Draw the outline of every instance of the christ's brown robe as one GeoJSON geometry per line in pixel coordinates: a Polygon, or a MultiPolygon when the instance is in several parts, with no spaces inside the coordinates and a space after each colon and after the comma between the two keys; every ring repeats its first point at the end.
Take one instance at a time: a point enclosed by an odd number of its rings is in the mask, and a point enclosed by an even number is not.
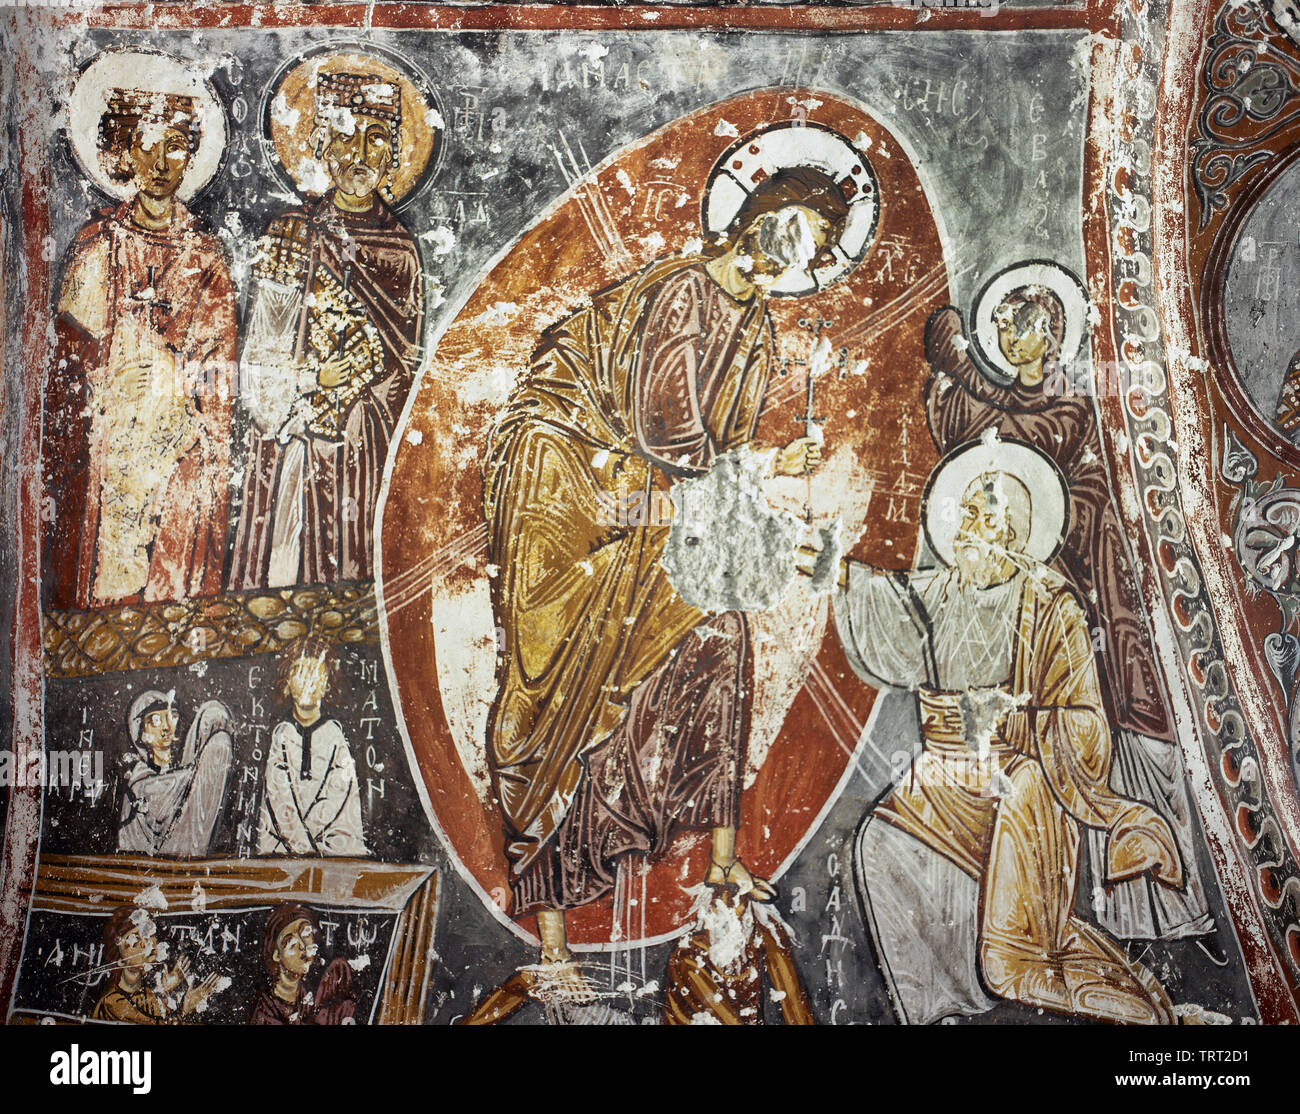
{"type": "Polygon", "coordinates": [[[770,372],[771,330],[764,307],[736,303],[721,291],[698,259],[670,257],[593,296],[588,306],[548,330],[492,435],[486,467],[485,496],[490,560],[501,568],[493,583],[494,609],[505,640],[488,730],[490,762],[504,821],[515,913],[580,905],[608,891],[619,854],[663,850],[678,829],[735,825],[749,709],[750,644],[743,616],[728,612],[709,621],[677,594],[660,562],[670,525],[644,513],[610,514],[609,507],[644,508],[678,476],[697,475],[719,454],[752,440],[770,372]]]}

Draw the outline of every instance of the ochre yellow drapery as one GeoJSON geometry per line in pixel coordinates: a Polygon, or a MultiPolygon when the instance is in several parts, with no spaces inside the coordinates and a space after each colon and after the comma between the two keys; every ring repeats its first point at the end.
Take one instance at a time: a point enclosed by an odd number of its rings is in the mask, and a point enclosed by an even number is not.
{"type": "MultiPolygon", "coordinates": [[[[493,583],[494,609],[504,639],[498,667],[498,693],[488,723],[489,756],[507,831],[506,851],[514,877],[530,862],[561,822],[582,776],[581,756],[618,727],[632,689],[656,669],[704,616],[676,593],[659,561],[670,529],[661,521],[621,523],[604,508],[664,490],[675,467],[648,454],[639,438],[638,394],[642,344],[657,291],[687,268],[701,269],[699,258],[672,256],[593,296],[589,305],[548,330],[492,435],[485,470],[485,509],[489,527],[489,558],[500,570],[493,583]]],[[[753,439],[770,368],[771,328],[764,306],[755,300],[744,308],[739,327],[711,373],[701,369],[701,418],[716,451],[724,452],[753,439]]]]}
{"type": "Polygon", "coordinates": [[[1149,870],[1169,886],[1183,885],[1182,863],[1167,824],[1147,806],[1118,796],[1109,786],[1111,743],[1086,622],[1070,589],[1052,573],[1025,576],[1014,651],[1011,692],[1027,697],[1027,705],[1011,713],[991,744],[988,763],[976,763],[959,729],[958,694],[921,692],[921,717],[927,750],[910,775],[877,807],[876,817],[906,831],[981,882],[979,968],[988,989],[999,996],[1061,1012],[1123,1023],[1173,1023],[1175,1019],[1169,998],[1148,970],[1129,962],[1121,949],[1100,930],[1074,916],[1081,824],[1107,831],[1106,881],[1121,881],[1149,870]],[[990,773],[996,765],[1007,779],[996,793],[990,773]]]}

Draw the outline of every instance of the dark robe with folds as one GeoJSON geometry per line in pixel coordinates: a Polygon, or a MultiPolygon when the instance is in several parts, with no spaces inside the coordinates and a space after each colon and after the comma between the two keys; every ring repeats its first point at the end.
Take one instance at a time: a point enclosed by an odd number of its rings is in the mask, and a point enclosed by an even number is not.
{"type": "Polygon", "coordinates": [[[250,1025],[341,1025],[350,1020],[355,1020],[356,1002],[351,992],[351,971],[346,960],[340,957],[330,961],[317,984],[313,999],[309,1001],[305,987],[300,984],[296,1001],[293,1005],[275,996],[273,986],[259,990],[246,1023],[250,1025]]]}
{"type": "MultiPolygon", "coordinates": [[[[302,540],[297,583],[318,584],[373,578],[374,518],[389,443],[411,388],[418,363],[423,323],[423,279],[413,236],[378,196],[366,213],[348,213],[334,206],[331,193],[273,219],[259,247],[259,269],[281,278],[290,273],[301,285],[302,335],[311,334],[309,293],[316,294],[323,281],[344,289],[362,306],[382,345],[382,368],[347,405],[332,436],[304,433],[306,447],[302,540]]],[[[275,434],[250,423],[247,441],[243,502],[235,535],[228,582],[232,591],[266,587],[279,485],[286,445],[275,434]]],[[[310,364],[314,353],[304,352],[299,356],[310,364]]]]}
{"type": "Polygon", "coordinates": [[[178,200],[169,229],[148,230],[133,222],[131,199],[84,225],[69,250],[54,326],[56,350],[43,398],[42,459],[45,494],[42,566],[46,607],[64,609],[192,598],[220,593],[229,508],[231,397],[236,343],[234,292],[224,252],[178,200]],[[124,375],[137,361],[153,365],[148,381],[138,394],[126,389],[124,375]]]}
{"type": "Polygon", "coordinates": [[[656,516],[608,514],[609,506],[651,506],[674,478],[700,474],[720,454],[753,440],[771,362],[771,327],[762,305],[734,303],[709,277],[699,259],[669,258],[593,296],[589,306],[547,330],[491,437],[484,481],[490,560],[501,568],[493,583],[495,613],[505,640],[488,728],[489,758],[504,821],[515,914],[582,905],[611,890],[622,854],[662,852],[680,831],[736,825],[750,706],[751,649],[744,616],[733,612],[707,618],[678,595],[660,562],[670,527],[656,516]]]}

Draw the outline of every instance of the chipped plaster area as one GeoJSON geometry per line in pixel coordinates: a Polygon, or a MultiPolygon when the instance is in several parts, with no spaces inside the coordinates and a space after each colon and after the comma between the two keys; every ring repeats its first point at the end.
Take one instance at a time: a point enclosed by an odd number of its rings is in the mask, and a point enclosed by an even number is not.
{"type": "Polygon", "coordinates": [[[706,476],[677,483],[672,492],[676,512],[663,563],[682,598],[707,612],[745,610],[754,646],[754,712],[747,746],[744,786],[751,787],[782,727],[788,711],[806,680],[826,632],[829,609],[827,603],[844,549],[841,518],[815,528],[821,555],[811,581],[795,579],[794,549],[807,530],[793,513],[769,502],[764,481],[778,503],[792,505],[791,484],[804,489],[806,481],[767,477],[771,454],[745,446],[719,458],[706,476]]]}
{"type": "Polygon", "coordinates": [[[763,493],[763,481],[769,470],[771,455],[744,446],[720,456],[704,476],[678,481],[671,492],[675,513],[662,563],[674,587],[686,602],[706,612],[771,610],[783,601],[796,576],[794,553],[800,523],[790,513],[771,507],[763,493]]]}
{"type": "MultiPolygon", "coordinates": [[[[854,539],[845,540],[842,521],[865,522],[873,487],[852,453],[834,453],[812,477],[813,512],[820,517],[826,492],[833,491],[838,517],[809,531],[792,512],[810,497],[807,478],[765,477],[768,454],[745,447],[717,461],[709,477],[685,481],[674,488],[674,530],[709,524],[710,542],[687,545],[685,532],[669,540],[669,552],[676,543],[686,556],[686,568],[663,561],[675,586],[690,603],[689,591],[699,590],[700,570],[713,570],[715,581],[728,584],[735,578],[722,576],[721,560],[737,560],[732,554],[745,549],[744,530],[760,534],[772,523],[774,553],[762,574],[767,578],[760,593],[776,602],[745,608],[754,649],[753,712],[746,754],[744,787],[753,785],[800,689],[804,686],[827,630],[829,592],[834,588],[840,559],[854,539]],[[793,545],[815,535],[822,554],[811,580],[793,576],[793,545]],[[686,522],[676,496],[684,492],[689,500],[690,524],[686,522]],[[748,463],[738,467],[726,458],[735,456],[748,463]],[[679,574],[688,587],[686,592],[676,578],[679,574]]],[[[717,591],[713,610],[737,609],[735,589],[717,591]]],[[[755,546],[737,558],[749,576],[760,557],[761,547],[755,546]]],[[[857,739],[844,740],[852,748],[857,739]]]]}
{"type": "MultiPolygon", "coordinates": [[[[710,964],[725,974],[734,975],[739,973],[747,959],[756,927],[761,925],[779,939],[791,940],[795,936],[772,904],[742,899],[734,902],[708,885],[696,885],[687,891],[695,897],[690,917],[695,930],[706,934],[710,964]]],[[[688,946],[692,933],[688,932],[681,937],[678,947],[688,946]]]]}
{"type": "Polygon", "coordinates": [[[842,521],[838,517],[817,529],[818,543],[816,547],[819,552],[810,582],[810,589],[814,594],[821,595],[829,594],[836,586],[840,562],[844,552],[842,533],[842,521]]]}
{"type": "Polygon", "coordinates": [[[435,598],[431,617],[436,651],[434,656],[444,714],[461,764],[469,777],[479,800],[486,803],[491,797],[491,779],[486,750],[487,725],[495,684],[496,653],[498,649],[489,583],[480,579],[470,588],[444,598],[435,598]]]}
{"type": "Polygon", "coordinates": [[[738,907],[721,898],[715,897],[708,901],[700,913],[699,922],[708,935],[710,962],[719,970],[729,974],[735,974],[741,962],[745,959],[754,928],[753,904],[747,901],[741,902],[738,907]]]}
{"type": "MultiPolygon", "coordinates": [[[[754,782],[779,734],[788,712],[800,690],[807,681],[813,663],[826,635],[829,613],[829,595],[813,595],[804,586],[797,587],[773,610],[752,613],[747,616],[754,652],[752,717],[746,751],[744,787],[749,788],[754,782]]],[[[857,740],[845,740],[851,747],[857,740]]]]}
{"type": "Polygon", "coordinates": [[[998,688],[967,689],[960,695],[959,704],[963,726],[963,734],[968,746],[983,759],[988,757],[992,740],[1004,715],[1028,701],[1029,694],[1010,695],[998,688]]]}
{"type": "Polygon", "coordinates": [[[134,904],[140,909],[165,910],[170,906],[159,885],[155,884],[137,893],[134,904]]]}

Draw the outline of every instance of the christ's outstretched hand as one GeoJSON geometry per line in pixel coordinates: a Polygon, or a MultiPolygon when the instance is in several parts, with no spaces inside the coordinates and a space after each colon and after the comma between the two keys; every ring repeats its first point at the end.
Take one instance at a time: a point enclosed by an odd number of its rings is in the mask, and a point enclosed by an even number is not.
{"type": "MultiPolygon", "coordinates": [[[[795,559],[797,572],[810,578],[816,575],[819,561],[821,557],[821,550],[809,545],[803,544],[795,547],[795,559]]],[[[837,586],[842,589],[847,586],[847,560],[840,559],[836,582],[837,586]]]]}

